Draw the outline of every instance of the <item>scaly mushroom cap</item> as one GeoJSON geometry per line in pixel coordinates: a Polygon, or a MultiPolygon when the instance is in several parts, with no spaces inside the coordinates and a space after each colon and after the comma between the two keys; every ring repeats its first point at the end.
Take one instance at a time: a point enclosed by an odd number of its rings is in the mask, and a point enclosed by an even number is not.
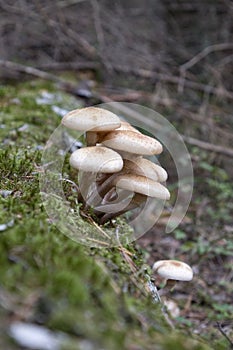
{"type": "Polygon", "coordinates": [[[136,154],[141,155],[149,155],[158,154],[162,152],[162,146],[160,142],[153,138],[145,135],[138,132],[126,130],[120,130],[118,131],[112,131],[106,134],[101,141],[102,144],[108,147],[118,150],[125,151],[136,154]]]}
{"type": "Polygon", "coordinates": [[[174,260],[161,260],[156,262],[153,266],[153,269],[158,275],[167,280],[188,281],[192,280],[193,276],[193,272],[190,266],[186,263],[174,260]]]}
{"type": "Polygon", "coordinates": [[[86,107],[88,108],[77,109],[70,112],[64,116],[62,120],[62,124],[69,128],[76,130],[83,131],[89,131],[87,130],[96,131],[108,131],[113,130],[121,126],[121,122],[117,115],[107,110],[101,108],[93,107],[86,107]]]}
{"type": "Polygon", "coordinates": [[[105,147],[95,146],[89,147],[79,149],[72,153],[70,158],[70,162],[71,166],[77,169],[88,172],[93,172],[98,173],[96,172],[107,173],[113,173],[117,172],[121,170],[123,166],[123,161],[120,155],[116,152],[112,150],[105,147]]]}
{"type": "Polygon", "coordinates": [[[138,175],[144,176],[158,182],[164,182],[166,181],[168,176],[166,171],[160,166],[144,158],[139,157],[133,160],[124,159],[124,169],[129,172],[138,175]]]}
{"type": "Polygon", "coordinates": [[[159,183],[152,180],[143,176],[131,174],[123,174],[118,176],[114,179],[114,183],[116,187],[145,195],[151,197],[159,198],[162,199],[167,200],[170,198],[170,194],[166,187],[165,187],[159,183]]]}

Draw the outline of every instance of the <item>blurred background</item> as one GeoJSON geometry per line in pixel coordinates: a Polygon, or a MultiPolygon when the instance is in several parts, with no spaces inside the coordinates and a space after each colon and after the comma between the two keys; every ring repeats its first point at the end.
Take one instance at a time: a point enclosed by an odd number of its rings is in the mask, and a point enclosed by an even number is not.
{"type": "MultiPolygon", "coordinates": [[[[189,327],[192,333],[203,336],[216,349],[225,349],[227,345],[232,346],[227,336],[232,337],[233,244],[232,240],[233,228],[233,184],[233,107],[233,2],[229,0],[130,0],[126,1],[120,0],[64,0],[56,1],[0,0],[0,69],[2,125],[9,124],[9,128],[2,127],[4,147],[24,144],[22,133],[25,129],[29,138],[31,128],[37,132],[35,139],[41,150],[54,126],[49,119],[47,134],[42,135],[39,128],[44,122],[43,116],[49,111],[32,101],[32,93],[35,89],[35,80],[51,83],[53,93],[60,91],[72,96],[77,106],[87,106],[103,102],[117,101],[138,103],[156,110],[169,120],[183,137],[192,158],[195,180],[193,198],[188,212],[179,228],[168,236],[163,232],[174,203],[169,204],[156,226],[135,244],[144,251],[144,262],[150,265],[158,258],[178,259],[188,262],[194,269],[196,275],[194,283],[186,287],[176,287],[173,297],[181,309],[177,327],[189,327]],[[217,329],[216,322],[226,328],[217,329]],[[25,113],[24,108],[32,109],[25,113]]],[[[160,161],[169,174],[168,185],[175,201],[177,175],[171,157],[165,151],[160,161]]],[[[101,258],[113,275],[125,273],[110,262],[107,255],[101,258]]],[[[38,95],[51,90],[51,86],[39,83],[38,95]]],[[[15,240],[10,244],[7,239],[4,248],[15,251],[15,240]]],[[[142,349],[133,344],[129,349],[142,349]]],[[[62,327],[69,333],[69,324],[62,327]]],[[[143,321],[147,331],[149,322],[143,321]]],[[[31,258],[25,255],[28,265],[31,258]]],[[[67,104],[60,101],[60,108],[67,104]]],[[[45,286],[42,278],[40,289],[45,286]]],[[[61,324],[55,322],[55,330],[61,324]]],[[[131,293],[135,296],[135,291],[131,287],[131,293]]],[[[20,246],[27,246],[26,240],[20,246]]],[[[25,254],[20,252],[20,260],[25,254]]],[[[37,206],[33,205],[32,212],[37,206]]]]}
{"type": "MultiPolygon", "coordinates": [[[[181,124],[185,129],[186,141],[192,144],[196,142],[190,138],[198,134],[202,140],[228,148],[232,146],[232,135],[229,129],[232,125],[231,107],[233,96],[233,75],[232,64],[233,56],[232,25],[233,7],[231,0],[220,1],[214,0],[192,2],[187,0],[171,1],[148,0],[142,3],[136,0],[122,1],[73,0],[61,1],[21,1],[0,1],[0,54],[1,60],[17,62],[55,74],[60,71],[72,71],[72,80],[78,87],[65,86],[65,88],[87,99],[91,97],[90,89],[94,88],[97,99],[86,102],[88,103],[111,100],[143,103],[166,115],[171,120],[181,124]]],[[[19,67],[8,67],[1,62],[1,78],[23,79],[19,67]]],[[[228,156],[225,164],[227,168],[230,160],[228,156]]],[[[228,153],[217,149],[217,153],[228,153]]],[[[203,144],[202,147],[211,147],[203,144]]],[[[232,157],[232,151],[228,155],[232,157]]]]}

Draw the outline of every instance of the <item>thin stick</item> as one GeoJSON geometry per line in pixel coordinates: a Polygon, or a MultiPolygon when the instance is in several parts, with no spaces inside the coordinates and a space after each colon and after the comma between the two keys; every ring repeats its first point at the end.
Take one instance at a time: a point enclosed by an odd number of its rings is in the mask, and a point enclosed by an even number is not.
{"type": "MultiPolygon", "coordinates": [[[[113,68],[117,71],[121,73],[130,74],[146,79],[152,79],[160,81],[163,81],[172,84],[179,85],[180,81],[180,77],[178,76],[174,76],[163,73],[156,72],[144,69],[134,69],[130,67],[127,67],[119,65],[114,65],[113,68]]],[[[205,92],[218,96],[220,96],[233,100],[233,93],[232,91],[228,91],[222,87],[219,88],[189,80],[185,79],[184,84],[186,86],[194,90],[205,92]]]]}
{"type": "Polygon", "coordinates": [[[186,73],[188,69],[192,67],[208,55],[213,52],[218,51],[233,49],[233,44],[231,43],[221,43],[219,44],[211,45],[205,48],[200,52],[193,57],[188,61],[182,65],[180,67],[180,80],[178,86],[178,92],[181,93],[182,93],[184,89],[186,73]]]}
{"type": "Polygon", "coordinates": [[[93,10],[94,23],[96,32],[96,34],[99,46],[99,53],[98,53],[101,59],[103,64],[106,68],[109,73],[113,72],[112,71],[112,67],[106,55],[106,48],[104,36],[104,32],[102,26],[100,14],[100,10],[99,3],[97,0],[91,0],[91,2],[93,10]]]}
{"type": "Polygon", "coordinates": [[[226,333],[222,327],[221,323],[219,322],[216,323],[218,329],[221,333],[227,340],[230,344],[230,348],[233,349],[233,342],[226,333]]]}

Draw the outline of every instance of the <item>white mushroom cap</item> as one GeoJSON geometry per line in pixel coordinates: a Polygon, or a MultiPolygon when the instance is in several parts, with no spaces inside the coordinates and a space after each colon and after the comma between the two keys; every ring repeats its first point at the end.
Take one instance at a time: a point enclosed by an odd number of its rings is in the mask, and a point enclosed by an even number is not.
{"type": "Polygon", "coordinates": [[[108,131],[113,130],[121,126],[121,122],[117,115],[107,110],[101,108],[93,107],[88,107],[86,108],[78,109],[71,111],[62,118],[62,124],[69,128],[76,130],[83,131],[89,131],[87,130],[96,131],[108,131]]]}
{"type": "Polygon", "coordinates": [[[162,152],[162,146],[160,142],[153,138],[137,132],[126,130],[121,130],[117,131],[112,131],[106,134],[101,141],[102,144],[108,147],[118,150],[125,151],[136,154],[141,155],[149,155],[158,154],[162,152]]]}
{"type": "Polygon", "coordinates": [[[166,171],[160,166],[144,158],[139,157],[131,160],[127,160],[129,159],[124,160],[124,168],[125,170],[135,174],[144,176],[151,179],[155,181],[162,182],[166,181],[168,176],[166,171]]]}
{"type": "Polygon", "coordinates": [[[72,153],[70,158],[70,162],[71,166],[77,169],[88,172],[114,173],[120,171],[123,166],[123,161],[120,155],[116,152],[108,148],[104,147],[96,146],[88,147],[79,149],[72,153]]]}
{"type": "Polygon", "coordinates": [[[145,195],[151,197],[159,198],[162,199],[167,200],[170,198],[170,194],[166,187],[165,187],[159,183],[147,178],[143,176],[131,174],[123,174],[118,176],[114,179],[114,183],[116,187],[145,195]]]}
{"type": "Polygon", "coordinates": [[[188,281],[192,280],[193,276],[193,272],[190,266],[187,264],[183,262],[174,260],[161,260],[156,262],[155,262],[153,266],[153,270],[160,276],[168,280],[187,281],[188,281]]]}

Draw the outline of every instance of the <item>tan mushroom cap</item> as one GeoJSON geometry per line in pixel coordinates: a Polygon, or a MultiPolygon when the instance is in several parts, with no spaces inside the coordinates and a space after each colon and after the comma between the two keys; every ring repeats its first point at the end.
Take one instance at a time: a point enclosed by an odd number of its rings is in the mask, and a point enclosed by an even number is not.
{"type": "Polygon", "coordinates": [[[123,130],[128,131],[126,130],[130,131],[133,131],[139,133],[140,133],[140,131],[132,126],[131,124],[125,121],[121,120],[121,126],[115,130],[118,131],[123,131],[121,130],[125,131],[123,130]]]}
{"type": "Polygon", "coordinates": [[[193,276],[193,272],[190,266],[187,264],[183,262],[174,260],[162,260],[155,262],[153,266],[153,270],[160,276],[163,278],[171,280],[184,281],[188,281],[192,280],[193,276]]]}
{"type": "Polygon", "coordinates": [[[139,157],[133,160],[124,159],[124,170],[129,171],[134,174],[144,176],[158,182],[163,182],[167,180],[168,175],[165,169],[164,169],[160,166],[144,158],[139,157]]]}
{"type": "Polygon", "coordinates": [[[76,130],[83,131],[89,131],[87,130],[96,131],[108,131],[113,130],[121,126],[121,122],[117,115],[107,110],[101,108],[93,107],[88,107],[86,108],[78,109],[71,111],[62,118],[62,124],[69,128],[76,130]]]}
{"type": "Polygon", "coordinates": [[[94,146],[92,147],[88,147],[79,149],[72,153],[70,160],[70,165],[75,168],[84,171],[89,172],[93,172],[98,173],[96,172],[107,173],[113,173],[117,172],[121,170],[123,166],[123,161],[120,155],[116,152],[110,149],[105,147],[94,146]]]}
{"type": "Polygon", "coordinates": [[[153,138],[137,132],[126,130],[120,130],[118,131],[112,131],[106,134],[101,141],[102,144],[106,146],[114,149],[128,152],[140,155],[149,155],[158,154],[162,152],[162,146],[160,142],[153,138]]]}
{"type": "Polygon", "coordinates": [[[114,183],[116,187],[145,195],[149,197],[153,197],[162,199],[167,200],[170,198],[170,194],[166,187],[165,187],[159,183],[147,178],[143,176],[131,174],[123,174],[118,176],[114,179],[114,183]]]}

